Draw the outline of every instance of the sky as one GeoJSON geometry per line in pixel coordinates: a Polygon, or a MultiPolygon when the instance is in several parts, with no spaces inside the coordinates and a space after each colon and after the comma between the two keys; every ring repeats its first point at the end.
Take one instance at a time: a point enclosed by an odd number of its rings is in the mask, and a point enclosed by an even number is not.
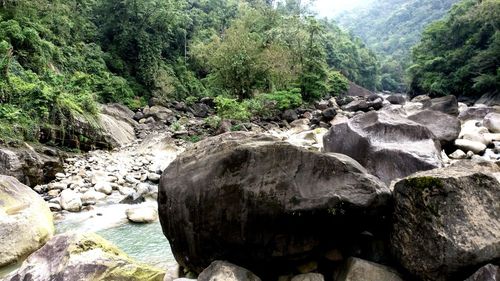
{"type": "Polygon", "coordinates": [[[316,0],[315,9],[320,17],[332,17],[341,12],[352,9],[365,3],[369,2],[369,0],[316,0]]]}

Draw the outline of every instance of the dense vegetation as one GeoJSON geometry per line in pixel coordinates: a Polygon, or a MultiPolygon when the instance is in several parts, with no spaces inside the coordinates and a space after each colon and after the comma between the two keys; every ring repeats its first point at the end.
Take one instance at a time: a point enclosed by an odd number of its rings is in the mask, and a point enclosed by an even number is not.
{"type": "Polygon", "coordinates": [[[332,22],[316,20],[299,1],[287,0],[274,5],[264,0],[128,0],[115,1],[94,0],[3,0],[0,4],[0,140],[17,139],[37,140],[43,128],[70,128],[73,119],[84,118],[94,123],[98,110],[98,103],[121,102],[133,109],[140,107],[151,97],[167,100],[191,100],[204,96],[215,96],[221,108],[231,107],[241,113],[238,118],[247,119],[271,103],[280,109],[345,91],[348,79],[373,90],[378,82],[377,58],[361,42],[342,31],[332,22]]]}
{"type": "Polygon", "coordinates": [[[466,0],[454,7],[446,18],[432,24],[425,29],[422,40],[413,50],[413,64],[410,69],[411,79],[411,90],[417,93],[427,93],[435,95],[477,96],[487,93],[497,93],[500,86],[500,0],[486,0],[480,1],[466,0]]]}
{"type": "Polygon", "coordinates": [[[410,58],[411,48],[420,40],[422,31],[426,25],[434,21],[441,19],[449,10],[453,4],[460,0],[375,0],[366,8],[361,10],[357,10],[342,15],[337,19],[340,24],[364,40],[368,46],[374,50],[382,60],[381,65],[381,76],[379,88],[392,91],[404,91],[406,88],[405,73],[405,69],[410,66],[410,58]]]}

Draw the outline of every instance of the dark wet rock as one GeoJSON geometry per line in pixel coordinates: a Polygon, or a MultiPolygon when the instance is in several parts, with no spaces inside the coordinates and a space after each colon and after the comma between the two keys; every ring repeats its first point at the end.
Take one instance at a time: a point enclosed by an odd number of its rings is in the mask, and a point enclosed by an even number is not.
{"type": "Polygon", "coordinates": [[[288,122],[290,123],[298,119],[298,116],[295,110],[289,109],[285,111],[284,111],[282,115],[282,118],[288,122]]]}
{"type": "Polygon", "coordinates": [[[394,94],[389,96],[388,95],[387,99],[391,104],[402,105],[406,103],[406,97],[404,95],[398,94],[394,94]]]}
{"type": "Polygon", "coordinates": [[[387,183],[394,179],[404,177],[418,171],[433,169],[442,166],[440,153],[441,148],[433,133],[427,127],[398,115],[385,112],[371,112],[353,117],[347,122],[334,125],[324,137],[324,148],[326,152],[333,152],[345,154],[353,158],[367,168],[369,172],[377,176],[383,181],[387,183]]]}
{"type": "Polygon", "coordinates": [[[380,98],[373,101],[362,100],[364,99],[362,99],[353,101],[346,105],[342,106],[342,110],[343,109],[347,111],[355,112],[360,111],[367,112],[371,110],[378,110],[382,108],[383,106],[383,100],[380,98]]]}
{"type": "Polygon", "coordinates": [[[396,259],[411,273],[423,280],[463,280],[470,275],[470,269],[500,259],[500,220],[500,209],[498,203],[500,199],[500,184],[494,173],[500,172],[499,164],[489,163],[475,164],[471,162],[459,162],[450,167],[417,173],[396,183],[394,189],[394,199],[395,203],[393,232],[391,243],[396,259]]]}
{"type": "Polygon", "coordinates": [[[451,143],[458,138],[461,130],[461,124],[459,120],[455,117],[451,115],[438,111],[432,110],[425,110],[410,116],[407,118],[425,126],[434,134],[439,141],[440,141],[441,145],[445,145],[451,143]]]}
{"type": "Polygon", "coordinates": [[[63,171],[63,159],[65,154],[51,149],[47,150],[44,146],[34,146],[34,147],[24,144],[20,147],[15,148],[11,147],[0,147],[0,174],[12,176],[16,178],[21,182],[29,186],[33,187],[40,184],[44,184],[54,179],[56,174],[63,171]],[[45,152],[50,151],[50,153],[45,152]]]}
{"type": "Polygon", "coordinates": [[[390,193],[387,187],[352,159],[344,155],[319,153],[305,150],[269,137],[258,137],[243,133],[231,133],[204,140],[177,158],[163,173],[159,191],[159,212],[163,230],[169,240],[176,259],[184,267],[200,272],[214,260],[227,260],[261,274],[277,273],[291,261],[312,260],[324,256],[324,252],[336,247],[332,244],[350,245],[349,241],[366,229],[376,234],[383,227],[390,198],[390,193]]]}
{"type": "Polygon", "coordinates": [[[195,117],[197,117],[204,118],[208,116],[211,111],[211,109],[207,104],[203,103],[194,103],[190,108],[191,111],[195,117]]]}
{"type": "Polygon", "coordinates": [[[328,122],[334,119],[337,114],[337,111],[333,108],[329,108],[322,111],[323,121],[328,122]]]}

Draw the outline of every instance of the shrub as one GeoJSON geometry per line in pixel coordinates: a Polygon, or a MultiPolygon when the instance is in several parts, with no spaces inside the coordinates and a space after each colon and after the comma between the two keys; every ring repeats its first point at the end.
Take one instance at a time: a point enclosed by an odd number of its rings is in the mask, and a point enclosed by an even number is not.
{"type": "Polygon", "coordinates": [[[210,128],[214,129],[218,129],[220,127],[222,119],[218,116],[211,116],[204,119],[205,124],[209,126],[210,128]]]}
{"type": "Polygon", "coordinates": [[[330,71],[329,74],[328,85],[329,93],[333,96],[338,96],[348,91],[349,87],[349,80],[342,74],[338,71],[330,71]]]}
{"type": "Polygon", "coordinates": [[[274,108],[281,111],[296,108],[302,105],[303,102],[301,94],[301,89],[295,88],[288,91],[278,91],[266,94],[261,95],[259,98],[264,104],[269,101],[275,102],[274,108]]]}
{"type": "Polygon", "coordinates": [[[216,109],[218,116],[224,119],[231,119],[241,121],[247,121],[251,118],[251,113],[249,112],[245,102],[240,102],[235,99],[227,98],[220,96],[215,98],[216,109]]]}

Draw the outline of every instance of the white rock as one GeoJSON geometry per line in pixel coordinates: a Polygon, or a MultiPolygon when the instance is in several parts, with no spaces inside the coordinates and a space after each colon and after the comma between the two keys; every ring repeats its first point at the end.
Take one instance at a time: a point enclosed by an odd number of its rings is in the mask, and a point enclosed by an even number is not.
{"type": "Polygon", "coordinates": [[[106,198],[106,196],[105,194],[101,192],[97,192],[96,190],[92,188],[85,192],[81,197],[82,203],[85,204],[96,202],[105,198],[106,198]]]}
{"type": "Polygon", "coordinates": [[[156,221],[158,217],[157,210],[153,207],[137,207],[135,208],[127,209],[126,212],[127,218],[131,221],[137,223],[150,223],[156,221]]]}
{"type": "Polygon", "coordinates": [[[496,133],[500,133],[500,114],[498,113],[490,113],[486,115],[483,121],[484,126],[491,132],[496,133]]]}
{"type": "Polygon", "coordinates": [[[94,189],[99,192],[101,192],[107,195],[111,195],[113,190],[112,186],[110,182],[98,182],[94,185],[94,189]]]}
{"type": "Polygon", "coordinates": [[[70,189],[66,189],[61,192],[60,199],[60,204],[63,209],[72,212],[76,212],[80,211],[82,206],[82,202],[79,194],[74,191],[70,189]]]}
{"type": "Polygon", "coordinates": [[[484,152],[487,147],[486,146],[486,145],[480,142],[463,139],[458,139],[456,140],[455,141],[455,146],[464,151],[471,151],[476,154],[478,154],[484,152]]]}
{"type": "Polygon", "coordinates": [[[466,153],[463,151],[459,149],[456,150],[456,151],[449,155],[450,158],[455,159],[466,159],[467,157],[466,153]]]}
{"type": "Polygon", "coordinates": [[[397,281],[403,281],[397,272],[391,268],[382,265],[367,261],[357,258],[349,258],[341,274],[334,280],[343,281],[397,281]]]}
{"type": "Polygon", "coordinates": [[[308,274],[303,274],[295,276],[290,280],[292,281],[324,281],[324,277],[322,274],[316,273],[306,273],[308,274]]]}
{"type": "Polygon", "coordinates": [[[161,177],[161,176],[155,173],[149,173],[147,177],[148,179],[149,180],[153,182],[159,182],[161,177]]]}

